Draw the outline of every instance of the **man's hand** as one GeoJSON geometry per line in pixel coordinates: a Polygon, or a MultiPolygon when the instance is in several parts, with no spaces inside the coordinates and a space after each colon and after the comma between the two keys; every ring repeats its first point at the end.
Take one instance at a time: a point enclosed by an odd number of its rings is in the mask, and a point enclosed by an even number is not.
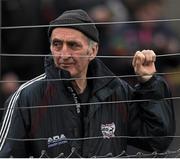
{"type": "Polygon", "coordinates": [[[140,76],[139,77],[140,82],[145,82],[149,80],[153,75],[156,71],[155,65],[156,55],[154,52],[155,51],[149,50],[145,50],[141,51],[137,51],[134,56],[132,64],[134,68],[135,73],[140,76]]]}

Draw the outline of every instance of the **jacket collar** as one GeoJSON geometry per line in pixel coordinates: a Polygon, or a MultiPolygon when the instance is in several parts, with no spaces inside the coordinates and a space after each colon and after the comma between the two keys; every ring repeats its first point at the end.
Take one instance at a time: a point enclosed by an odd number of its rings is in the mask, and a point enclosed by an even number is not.
{"type": "Polygon", "coordinates": [[[92,80],[93,84],[93,93],[97,92],[108,85],[108,84],[115,78],[111,77],[115,75],[104,65],[102,61],[97,58],[93,60],[92,60],[90,64],[89,65],[87,77],[91,78],[92,77],[96,77],[92,80]]]}
{"type": "MultiPolygon", "coordinates": [[[[114,80],[115,79],[111,76],[115,76],[114,75],[103,63],[100,59],[96,58],[95,59],[91,61],[88,68],[88,72],[87,74],[88,80],[93,80],[89,82],[91,82],[93,87],[92,90],[93,94],[100,94],[96,92],[98,92],[103,88],[105,88],[108,84],[114,80]]],[[[45,65],[45,70],[48,79],[70,78],[70,77],[67,72],[68,71],[61,70],[55,67],[54,62],[52,57],[46,57],[44,67],[45,65]]],[[[107,91],[109,91],[109,86],[108,88],[107,86],[108,90],[107,91]]],[[[103,100],[102,98],[101,100],[103,100]]]]}

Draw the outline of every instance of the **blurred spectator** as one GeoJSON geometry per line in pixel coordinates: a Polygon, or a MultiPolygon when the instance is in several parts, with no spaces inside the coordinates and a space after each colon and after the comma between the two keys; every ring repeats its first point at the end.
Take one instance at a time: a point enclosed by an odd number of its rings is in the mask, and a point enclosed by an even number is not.
{"type": "MultiPolygon", "coordinates": [[[[0,108],[3,108],[4,103],[9,96],[17,90],[19,86],[18,79],[19,79],[17,75],[18,74],[16,74],[13,72],[9,72],[5,73],[2,77],[2,81],[3,81],[5,82],[1,83],[0,92],[0,108]]],[[[3,110],[0,110],[0,121],[2,117],[3,110]]]]}
{"type": "MultiPolygon", "coordinates": [[[[162,22],[146,22],[143,23],[126,24],[120,27],[119,25],[114,25],[111,36],[109,42],[108,51],[108,55],[114,55],[118,56],[123,55],[132,55],[137,50],[150,49],[154,50],[157,54],[176,53],[180,51],[179,41],[177,36],[167,24],[162,22]]],[[[163,18],[162,12],[163,6],[163,0],[127,0],[125,4],[129,10],[131,15],[130,20],[140,21],[155,20],[163,18]]],[[[130,60],[126,59],[113,59],[113,66],[112,63],[112,59],[104,62],[111,67],[112,71],[119,75],[129,74],[133,74],[133,70],[130,64],[130,60]]],[[[161,58],[157,58],[157,70],[160,72],[164,71],[170,68],[177,67],[179,61],[174,57],[163,57],[161,58]]]]}
{"type": "MultiPolygon", "coordinates": [[[[98,3],[90,8],[89,9],[88,11],[90,16],[93,17],[94,21],[97,22],[105,22],[122,21],[126,21],[129,15],[128,16],[128,11],[125,5],[124,4],[124,0],[115,0],[107,1],[109,0],[104,0],[103,3],[99,4],[98,3]]],[[[111,37],[112,31],[114,29],[114,25],[108,24],[110,25],[103,24],[99,24],[101,25],[96,25],[99,31],[100,36],[100,40],[99,55],[106,55],[108,51],[108,49],[109,37],[111,37]]]]}
{"type": "Polygon", "coordinates": [[[57,17],[58,15],[67,10],[78,9],[80,8],[85,10],[88,11],[88,9],[92,7],[98,5],[96,4],[101,4],[105,3],[103,1],[105,0],[76,0],[75,3],[72,3],[72,0],[41,0],[41,10],[42,18],[45,24],[46,24],[51,20],[57,17]]]}

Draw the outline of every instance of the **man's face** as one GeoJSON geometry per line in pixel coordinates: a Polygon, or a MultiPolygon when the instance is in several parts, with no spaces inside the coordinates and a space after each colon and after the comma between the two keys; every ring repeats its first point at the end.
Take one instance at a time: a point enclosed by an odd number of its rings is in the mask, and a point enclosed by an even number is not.
{"type": "Polygon", "coordinates": [[[96,56],[97,50],[92,47],[89,46],[89,40],[84,34],[77,30],[68,28],[56,28],[52,31],[51,38],[51,44],[50,48],[53,56],[56,67],[59,68],[69,71],[71,75],[71,77],[75,77],[77,78],[84,77],[86,76],[89,62],[96,56]]]}

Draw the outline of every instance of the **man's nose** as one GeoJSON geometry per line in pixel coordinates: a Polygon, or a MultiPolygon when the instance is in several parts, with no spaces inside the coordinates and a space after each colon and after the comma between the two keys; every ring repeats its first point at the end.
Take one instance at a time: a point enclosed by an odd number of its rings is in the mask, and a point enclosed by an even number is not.
{"type": "Polygon", "coordinates": [[[60,52],[62,58],[65,59],[71,57],[71,53],[67,46],[68,45],[63,45],[63,46],[60,52]]]}

